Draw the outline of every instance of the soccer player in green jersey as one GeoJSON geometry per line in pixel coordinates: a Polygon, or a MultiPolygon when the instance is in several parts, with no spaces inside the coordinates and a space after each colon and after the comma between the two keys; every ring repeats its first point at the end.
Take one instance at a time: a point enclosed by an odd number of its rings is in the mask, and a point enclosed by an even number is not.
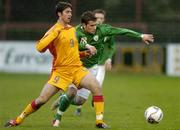
{"type": "MultiPolygon", "coordinates": [[[[127,36],[136,38],[141,39],[147,44],[154,41],[153,35],[149,34],[142,34],[128,29],[112,27],[112,26],[104,24],[98,25],[97,26],[96,19],[93,12],[89,11],[82,13],[81,22],[81,24],[76,27],[77,34],[77,38],[79,42],[79,47],[80,51],[84,51],[88,45],[89,44],[93,46],[97,49],[97,53],[96,54],[89,57],[82,58],[81,61],[82,61],[84,66],[85,66],[91,70],[93,71],[90,71],[96,75],[97,73],[97,67],[96,67],[99,62],[99,59],[101,59],[103,53],[104,47],[104,43],[105,45],[104,39],[106,36],[125,35],[127,36]]],[[[71,104],[76,105],[82,105],[87,99],[90,93],[89,90],[83,88],[78,90],[77,94],[71,102],[71,104]]],[[[57,112],[55,116],[55,120],[61,120],[62,114],[65,112],[69,105],[69,102],[66,102],[66,97],[62,95],[60,99],[58,104],[59,104],[57,112]]],[[[103,128],[107,128],[106,126],[104,127],[100,127],[103,128]]],[[[101,117],[95,117],[98,118],[103,118],[101,117]]],[[[70,91],[71,91],[71,89],[67,90],[70,91]]]]}
{"type": "MultiPolygon", "coordinates": [[[[101,88],[104,80],[105,74],[106,69],[107,70],[111,70],[112,66],[112,58],[114,54],[116,49],[114,37],[112,36],[108,36],[104,37],[104,49],[102,55],[102,56],[99,60],[97,67],[96,74],[95,73],[96,78],[99,82],[101,86],[101,88]]],[[[103,24],[105,21],[106,12],[104,10],[100,9],[97,9],[93,11],[96,18],[96,23],[99,24],[103,24]]],[[[81,113],[81,109],[82,105],[79,105],[75,111],[75,115],[80,115],[81,113]]]]}
{"type": "MultiPolygon", "coordinates": [[[[116,49],[114,37],[112,36],[106,36],[104,39],[105,44],[104,45],[104,51],[103,51],[101,59],[99,59],[98,65],[98,69],[97,78],[100,83],[101,86],[104,80],[105,72],[105,70],[111,70],[112,66],[112,58],[114,54],[116,49]]],[[[104,10],[100,9],[97,9],[93,11],[96,18],[97,24],[103,24],[105,22],[105,18],[106,12],[104,10]]]]}

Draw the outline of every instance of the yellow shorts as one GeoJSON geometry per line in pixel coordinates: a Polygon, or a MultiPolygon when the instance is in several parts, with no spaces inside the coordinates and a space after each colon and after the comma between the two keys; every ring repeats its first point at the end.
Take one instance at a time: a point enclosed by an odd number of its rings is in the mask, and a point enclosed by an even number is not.
{"type": "Polygon", "coordinates": [[[74,67],[67,69],[61,69],[61,71],[56,70],[52,71],[50,78],[48,81],[48,83],[65,91],[67,90],[68,86],[72,83],[76,85],[76,87],[78,87],[83,77],[85,77],[88,73],[89,75],[89,71],[84,67],[82,66],[80,67],[74,67]]]}

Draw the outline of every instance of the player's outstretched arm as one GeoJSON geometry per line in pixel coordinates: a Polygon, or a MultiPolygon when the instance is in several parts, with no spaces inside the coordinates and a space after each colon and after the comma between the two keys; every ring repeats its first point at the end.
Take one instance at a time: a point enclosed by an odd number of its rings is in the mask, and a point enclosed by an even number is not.
{"type": "Polygon", "coordinates": [[[143,41],[148,45],[150,42],[154,42],[154,36],[151,34],[142,34],[141,36],[143,41]]]}
{"type": "Polygon", "coordinates": [[[129,37],[133,37],[136,38],[141,39],[147,44],[149,44],[149,42],[153,42],[154,40],[154,38],[152,34],[143,34],[129,29],[123,28],[119,28],[113,27],[109,25],[101,25],[100,27],[104,35],[114,36],[115,35],[124,35],[129,37]]]}

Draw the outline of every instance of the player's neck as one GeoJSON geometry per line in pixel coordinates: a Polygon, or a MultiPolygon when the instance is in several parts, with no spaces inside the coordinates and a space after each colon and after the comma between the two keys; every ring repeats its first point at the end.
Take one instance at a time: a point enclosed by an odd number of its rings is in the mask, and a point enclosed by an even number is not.
{"type": "Polygon", "coordinates": [[[67,23],[60,19],[59,18],[57,22],[63,26],[64,27],[68,27],[69,25],[69,23],[67,23]]]}

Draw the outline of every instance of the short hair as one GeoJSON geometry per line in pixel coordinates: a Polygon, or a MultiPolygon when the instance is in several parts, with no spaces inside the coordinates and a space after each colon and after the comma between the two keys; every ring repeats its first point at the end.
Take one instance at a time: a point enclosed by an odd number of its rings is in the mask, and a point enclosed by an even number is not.
{"type": "Polygon", "coordinates": [[[58,12],[62,12],[61,13],[67,8],[71,8],[72,10],[72,5],[71,4],[67,2],[62,2],[60,1],[56,4],[55,9],[56,14],[58,14],[58,12]]]}
{"type": "Polygon", "coordinates": [[[84,12],[81,16],[81,23],[83,23],[88,24],[89,21],[96,21],[96,18],[93,12],[91,11],[88,11],[84,12]]]}
{"type": "Polygon", "coordinates": [[[99,13],[104,14],[102,15],[106,16],[106,12],[102,9],[95,9],[93,12],[94,14],[99,13]]]}

